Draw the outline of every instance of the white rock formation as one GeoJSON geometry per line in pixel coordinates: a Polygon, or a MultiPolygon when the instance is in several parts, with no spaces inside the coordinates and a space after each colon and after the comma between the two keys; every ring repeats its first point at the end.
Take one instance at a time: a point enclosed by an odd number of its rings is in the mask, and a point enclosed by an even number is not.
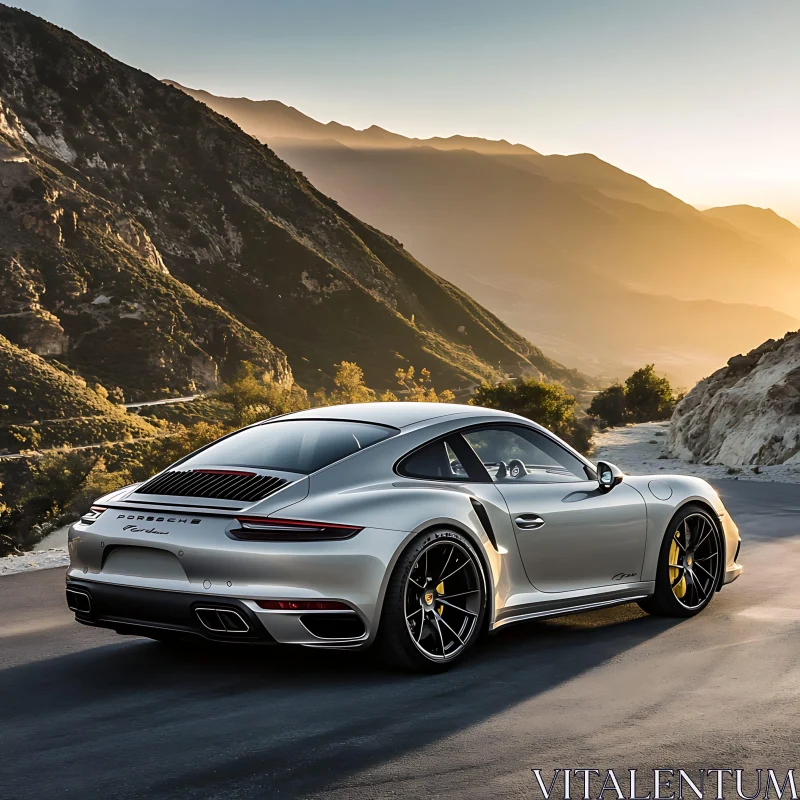
{"type": "Polygon", "coordinates": [[[743,465],[800,464],[800,332],[788,333],[781,341],[769,340],[747,354],[730,358],[728,365],[699,383],[676,407],[670,430],[669,445],[671,453],[678,457],[708,464],[743,465]]]}

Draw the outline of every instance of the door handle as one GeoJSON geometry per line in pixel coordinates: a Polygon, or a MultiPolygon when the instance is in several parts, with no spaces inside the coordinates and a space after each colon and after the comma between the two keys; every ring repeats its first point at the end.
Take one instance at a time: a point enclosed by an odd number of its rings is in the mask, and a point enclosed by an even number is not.
{"type": "Polygon", "coordinates": [[[532,514],[524,514],[520,515],[515,518],[515,523],[518,528],[525,530],[530,530],[537,529],[543,526],[546,522],[540,516],[530,513],[532,514]]]}

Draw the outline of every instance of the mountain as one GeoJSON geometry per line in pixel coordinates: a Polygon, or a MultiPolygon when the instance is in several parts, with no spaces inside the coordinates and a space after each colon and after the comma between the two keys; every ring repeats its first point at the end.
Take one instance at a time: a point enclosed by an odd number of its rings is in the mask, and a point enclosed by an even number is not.
{"type": "Polygon", "coordinates": [[[235,121],[250,134],[263,141],[285,138],[295,138],[309,142],[325,143],[332,140],[352,146],[373,149],[389,149],[413,146],[429,146],[444,150],[471,149],[480,152],[502,155],[538,155],[535,151],[523,145],[510,143],[504,140],[489,140],[476,137],[455,136],[424,139],[411,138],[390,132],[376,125],[360,130],[336,122],[322,123],[304,114],[295,108],[274,100],[256,101],[244,97],[238,98],[220,97],[202,90],[191,89],[171,80],[164,80],[165,84],[178,88],[223,115],[235,121]]]}
{"type": "Polygon", "coordinates": [[[334,142],[358,149],[399,149],[411,147],[430,147],[437,150],[468,150],[494,156],[510,166],[578,187],[593,188],[610,197],[640,203],[648,207],[683,215],[698,216],[700,212],[666,192],[588,153],[571,155],[543,155],[524,145],[510,143],[505,140],[493,140],[457,135],[424,139],[409,137],[387,131],[375,125],[361,131],[337,122],[322,123],[276,100],[256,101],[246,98],[221,97],[203,90],[190,88],[171,80],[164,80],[166,84],[176,87],[234,121],[259,140],[272,143],[288,139],[294,147],[330,147],[334,142]]]}
{"type": "MultiPolygon", "coordinates": [[[[357,150],[339,144],[310,148],[285,141],[272,142],[277,151],[321,188],[377,226],[391,231],[440,273],[486,305],[502,319],[564,361],[597,374],[623,376],[642,364],[654,361],[681,383],[692,383],[724,363],[732,348],[746,349],[767,337],[779,336],[800,325],[793,315],[753,305],[764,301],[750,277],[757,267],[749,266],[725,304],[720,302],[733,278],[733,265],[749,244],[741,237],[688,212],[681,216],[607,196],[590,186],[574,187],[470,151],[440,152],[428,147],[389,151],[357,150]]],[[[784,277],[788,295],[796,284],[784,277]]]]}
{"type": "Polygon", "coordinates": [[[492,143],[470,140],[457,150],[443,148],[437,140],[422,142],[391,134],[392,147],[378,146],[360,132],[334,122],[323,125],[291,109],[303,123],[291,131],[279,122],[288,107],[276,102],[223,98],[183,88],[263,140],[326,193],[371,224],[394,234],[438,273],[465,290],[516,329],[564,361],[597,374],[620,376],[651,360],[681,383],[692,383],[717,368],[734,348],[742,349],[800,326],[797,315],[800,304],[800,260],[744,230],[701,212],[668,193],[589,154],[547,157],[534,151],[494,153],[492,143]]]}
{"type": "Polygon", "coordinates": [[[0,335],[45,359],[55,359],[88,381],[121,388],[128,399],[150,398],[157,389],[183,393],[213,387],[246,359],[255,363],[277,382],[288,386],[295,379],[312,390],[325,382],[342,359],[358,361],[373,387],[394,387],[394,370],[409,364],[430,369],[438,386],[457,388],[503,372],[539,374],[583,386],[584,378],[550,359],[456,287],[427,270],[396,241],[346,211],[236,125],[188,95],[118,61],[75,36],[25,12],[0,5],[0,202],[6,212],[0,220],[0,335]]]}
{"type": "Polygon", "coordinates": [[[642,179],[618,168],[589,153],[567,155],[515,154],[506,154],[498,159],[507,165],[543,176],[557,183],[564,183],[587,199],[603,204],[603,196],[614,199],[640,204],[648,208],[692,219],[698,217],[701,212],[662,189],[656,188],[642,179]]]}
{"type": "Polygon", "coordinates": [[[778,340],[769,340],[746,354],[732,357],[726,366],[698,384],[676,407],[670,431],[670,448],[676,455],[705,463],[769,465],[782,464],[800,465],[800,331],[778,340]]]}
{"type": "Polygon", "coordinates": [[[724,302],[770,304],[788,313],[800,307],[800,267],[743,233],[696,214],[666,213],[640,203],[610,197],[591,185],[580,186],[508,165],[509,161],[467,150],[443,152],[430,147],[387,150],[364,150],[336,145],[309,148],[295,141],[273,140],[271,146],[341,204],[396,235],[450,281],[465,273],[524,273],[541,280],[561,272],[580,273],[588,280],[610,281],[636,290],[695,300],[713,298],[724,302]]]}
{"type": "Polygon", "coordinates": [[[744,233],[790,258],[800,258],[800,228],[777,214],[773,210],[744,205],[709,208],[703,212],[707,216],[721,221],[744,233]]]}

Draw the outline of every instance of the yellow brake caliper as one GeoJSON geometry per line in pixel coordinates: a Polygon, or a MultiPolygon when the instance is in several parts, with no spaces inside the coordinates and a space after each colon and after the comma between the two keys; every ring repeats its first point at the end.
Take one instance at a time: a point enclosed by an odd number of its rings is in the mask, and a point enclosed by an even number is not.
{"type": "MultiPolygon", "coordinates": [[[[443,582],[440,582],[436,587],[436,591],[438,595],[442,595],[445,591],[443,582]]],[[[439,605],[436,610],[439,615],[443,614],[444,605],[439,605]]]]}
{"type": "MultiPolygon", "coordinates": [[[[669,565],[677,564],[680,556],[680,552],[676,539],[680,537],[680,532],[677,531],[672,541],[669,553],[668,561],[669,565]]],[[[673,592],[677,598],[681,598],[685,595],[687,587],[685,577],[683,577],[678,584],[674,585],[673,592]]],[[[676,567],[670,566],[669,571],[669,579],[671,584],[676,580],[681,571],[676,567]]]]}

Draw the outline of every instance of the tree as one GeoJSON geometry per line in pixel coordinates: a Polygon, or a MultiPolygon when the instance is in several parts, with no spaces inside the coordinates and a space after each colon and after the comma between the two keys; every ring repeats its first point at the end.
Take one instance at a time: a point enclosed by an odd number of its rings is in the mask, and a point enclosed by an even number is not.
{"type": "MultiPolygon", "coordinates": [[[[355,362],[344,361],[336,365],[338,369],[334,378],[335,390],[330,393],[321,388],[313,395],[317,406],[384,401],[397,401],[401,398],[391,391],[378,392],[366,386],[363,371],[355,362]]],[[[406,369],[400,368],[395,373],[399,385],[405,392],[404,401],[419,402],[453,402],[455,397],[452,391],[446,390],[437,393],[431,384],[432,380],[430,370],[423,368],[418,375],[412,365],[406,369]]]]}
{"type": "Polygon", "coordinates": [[[626,403],[630,419],[634,422],[641,422],[668,419],[671,415],[676,402],[669,380],[664,377],[659,377],[655,372],[653,364],[649,364],[635,371],[625,382],[625,391],[626,403]]]}
{"type": "Polygon", "coordinates": [[[431,385],[431,373],[426,367],[419,372],[419,378],[415,378],[415,370],[413,366],[409,366],[406,370],[399,368],[395,373],[400,386],[408,392],[408,396],[404,400],[418,402],[438,402],[447,403],[454,402],[455,396],[451,390],[444,390],[438,393],[431,385]]]}
{"type": "Polygon", "coordinates": [[[183,426],[174,434],[160,438],[154,446],[145,449],[139,453],[136,459],[128,461],[125,465],[125,471],[131,475],[134,482],[146,480],[186,455],[212,442],[233,430],[231,426],[216,422],[199,421],[189,426],[183,426]]]}
{"type": "Polygon", "coordinates": [[[589,446],[589,432],[576,416],[577,400],[559,384],[551,384],[531,378],[523,378],[515,382],[506,381],[495,385],[485,384],[479,387],[469,402],[472,405],[498,409],[521,415],[542,425],[555,433],[580,451],[586,451],[589,446]]]}
{"type": "Polygon", "coordinates": [[[599,418],[608,426],[620,426],[626,421],[628,413],[625,387],[620,384],[614,384],[601,391],[593,398],[588,410],[589,414],[599,418]]]}
{"type": "Polygon", "coordinates": [[[637,370],[626,380],[624,385],[615,384],[598,393],[593,399],[587,413],[603,420],[608,426],[616,426],[629,422],[641,422],[668,419],[680,397],[675,395],[667,378],[658,376],[655,372],[654,365],[650,364],[637,370]]]}
{"type": "Polygon", "coordinates": [[[308,395],[303,388],[293,385],[290,389],[274,383],[266,372],[259,375],[257,369],[251,362],[242,362],[236,375],[231,382],[222,386],[215,394],[216,399],[231,406],[233,423],[237,427],[242,427],[257,421],[281,414],[304,409],[309,407],[308,395]]]}
{"type": "Polygon", "coordinates": [[[101,457],[94,462],[90,471],[81,483],[73,487],[73,495],[64,503],[62,511],[70,512],[70,516],[77,516],[86,512],[93,502],[100,497],[134,483],[134,479],[129,471],[125,470],[108,471],[105,457],[101,457]]]}
{"type": "Polygon", "coordinates": [[[395,401],[399,398],[391,392],[385,392],[380,394],[365,385],[363,370],[354,362],[343,361],[336,365],[338,369],[334,378],[336,389],[329,394],[323,389],[319,389],[314,395],[315,402],[321,406],[382,401],[395,401]]]}
{"type": "Polygon", "coordinates": [[[109,392],[101,383],[96,383],[90,387],[100,397],[105,400],[107,400],[109,396],[109,392]]]}

